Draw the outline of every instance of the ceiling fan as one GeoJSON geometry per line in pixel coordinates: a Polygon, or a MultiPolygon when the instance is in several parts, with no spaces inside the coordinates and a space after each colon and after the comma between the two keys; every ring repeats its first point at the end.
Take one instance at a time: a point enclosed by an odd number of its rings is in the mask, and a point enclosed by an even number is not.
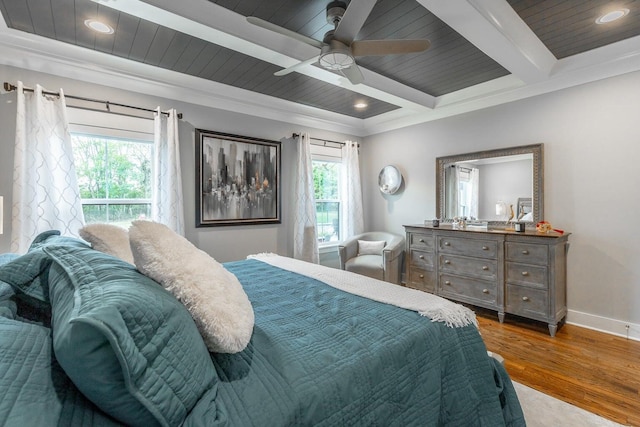
{"type": "Polygon", "coordinates": [[[273,74],[279,76],[286,75],[303,67],[317,62],[322,67],[328,70],[341,72],[352,84],[358,84],[364,81],[362,73],[356,63],[355,57],[366,56],[379,56],[420,52],[429,48],[431,42],[423,39],[403,40],[354,40],[375,5],[376,0],[351,0],[348,7],[344,1],[331,1],[326,8],[327,21],[335,27],[324,35],[322,42],[252,16],[247,17],[247,22],[306,43],[319,49],[319,53],[313,57],[287,68],[283,69],[273,74]]]}

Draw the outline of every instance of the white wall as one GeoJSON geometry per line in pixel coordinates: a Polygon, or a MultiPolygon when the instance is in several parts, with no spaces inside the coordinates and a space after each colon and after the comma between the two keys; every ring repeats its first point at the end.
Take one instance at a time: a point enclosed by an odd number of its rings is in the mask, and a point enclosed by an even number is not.
{"type": "Polygon", "coordinates": [[[568,293],[569,321],[626,335],[625,324],[631,324],[630,335],[640,338],[640,228],[636,217],[640,212],[640,182],[637,165],[640,154],[640,95],[640,73],[637,72],[479,111],[410,127],[365,138],[361,151],[366,230],[383,229],[403,233],[403,224],[414,224],[435,217],[435,157],[475,151],[544,142],[545,218],[558,228],[571,232],[568,262],[568,293]],[[381,195],[375,184],[378,172],[388,163],[401,169],[405,182],[404,192],[390,197],[381,195]]]}
{"type": "MultiPolygon", "coordinates": [[[[89,97],[149,108],[160,105],[162,109],[175,108],[185,116],[179,126],[181,165],[185,208],[186,238],[221,262],[243,259],[249,254],[261,252],[272,252],[284,255],[292,255],[293,251],[289,231],[291,227],[291,196],[296,149],[293,141],[282,142],[281,181],[282,224],[195,228],[195,132],[197,128],[272,140],[290,137],[293,132],[307,131],[314,137],[335,140],[359,140],[354,136],[334,133],[310,128],[302,128],[286,123],[204,107],[180,101],[142,95],[102,86],[6,66],[0,66],[0,74],[5,81],[14,83],[21,79],[29,88],[38,83],[50,90],[62,88],[66,94],[89,97]]],[[[10,250],[12,173],[13,167],[13,148],[15,133],[15,105],[16,93],[0,94],[0,157],[0,195],[4,196],[5,213],[4,234],[0,236],[0,253],[10,250]]],[[[118,121],[118,116],[114,115],[114,120],[118,121]]]]}

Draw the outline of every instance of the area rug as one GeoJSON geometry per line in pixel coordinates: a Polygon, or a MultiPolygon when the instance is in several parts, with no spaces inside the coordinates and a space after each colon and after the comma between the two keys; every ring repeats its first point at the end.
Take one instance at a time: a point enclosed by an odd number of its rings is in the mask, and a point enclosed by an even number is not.
{"type": "Polygon", "coordinates": [[[526,386],[513,381],[514,386],[524,412],[526,422],[528,427],[548,427],[552,426],[573,427],[618,427],[622,425],[606,419],[570,404],[552,397],[526,386]]]}

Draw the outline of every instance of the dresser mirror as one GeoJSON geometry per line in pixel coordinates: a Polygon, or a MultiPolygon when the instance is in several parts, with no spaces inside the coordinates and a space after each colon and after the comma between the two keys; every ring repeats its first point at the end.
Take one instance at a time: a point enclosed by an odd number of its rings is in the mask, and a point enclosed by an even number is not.
{"type": "Polygon", "coordinates": [[[471,221],[497,226],[516,221],[527,222],[535,224],[543,219],[544,188],[543,183],[543,144],[530,145],[483,151],[440,157],[436,158],[436,213],[443,222],[450,222],[456,217],[464,217],[471,221]]]}

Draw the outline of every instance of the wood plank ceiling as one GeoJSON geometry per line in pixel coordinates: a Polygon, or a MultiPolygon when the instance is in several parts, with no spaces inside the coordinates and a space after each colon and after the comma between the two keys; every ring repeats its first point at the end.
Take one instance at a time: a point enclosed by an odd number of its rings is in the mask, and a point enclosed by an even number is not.
{"type": "MultiPolygon", "coordinates": [[[[361,119],[365,119],[395,110],[399,106],[303,74],[293,73],[279,78],[273,75],[280,67],[248,55],[120,11],[90,0],[0,0],[0,9],[7,27],[70,44],[281,99],[361,119]],[[89,30],[83,23],[87,18],[96,18],[112,26],[116,32],[109,36],[99,35],[89,30]],[[368,108],[361,110],[353,108],[357,102],[367,102],[368,108]]],[[[423,38],[430,40],[432,45],[428,51],[416,54],[356,58],[361,67],[433,97],[438,97],[509,75],[509,71],[459,34],[415,0],[378,0],[358,35],[356,40],[423,38]]],[[[621,24],[604,32],[602,26],[593,25],[593,17],[603,12],[610,3],[598,0],[535,1],[527,0],[507,0],[509,4],[558,60],[635,36],[640,35],[639,0],[619,0],[616,5],[629,8],[631,13],[621,24]]],[[[324,33],[333,27],[325,21],[326,0],[208,0],[243,16],[254,16],[317,40],[322,40],[324,33]]]]}

